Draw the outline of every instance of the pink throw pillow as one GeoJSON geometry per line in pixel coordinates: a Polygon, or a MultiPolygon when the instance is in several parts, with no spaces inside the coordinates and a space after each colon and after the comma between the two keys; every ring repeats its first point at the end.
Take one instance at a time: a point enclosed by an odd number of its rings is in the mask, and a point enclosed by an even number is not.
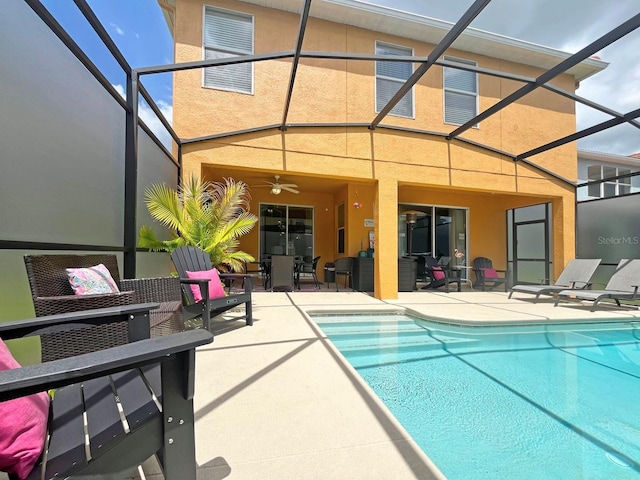
{"type": "Polygon", "coordinates": [[[116,283],[107,268],[102,263],[94,266],[86,268],[67,268],[66,270],[70,283],[75,295],[88,295],[95,294],[118,293],[119,291],[116,283]]]}
{"type": "MultiPolygon", "coordinates": [[[[196,272],[186,271],[187,277],[190,279],[209,279],[208,287],[209,297],[211,299],[220,298],[226,296],[223,285],[220,279],[218,270],[215,268],[205,271],[194,271],[196,272]]],[[[191,290],[192,290],[195,302],[199,302],[202,301],[202,296],[199,285],[190,285],[191,290]]]]}
{"type": "MultiPolygon", "coordinates": [[[[50,398],[47,392],[43,392],[11,400],[0,402],[0,470],[15,475],[21,480],[25,479],[34,467],[42,452],[46,435],[50,398]]],[[[0,338],[0,370],[20,368],[20,364],[14,359],[5,343],[0,338]]]]}
{"type": "Polygon", "coordinates": [[[485,278],[490,279],[494,278],[498,278],[498,274],[496,270],[493,268],[485,268],[484,270],[483,268],[484,276],[485,278]]]}
{"type": "Polygon", "coordinates": [[[440,280],[445,279],[446,276],[444,272],[441,267],[433,267],[432,270],[434,280],[440,280]]]}

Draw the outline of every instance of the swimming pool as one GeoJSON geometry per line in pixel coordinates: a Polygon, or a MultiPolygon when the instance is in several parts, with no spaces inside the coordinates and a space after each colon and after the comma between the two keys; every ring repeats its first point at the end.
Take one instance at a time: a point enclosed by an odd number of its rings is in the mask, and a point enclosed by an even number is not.
{"type": "Polygon", "coordinates": [[[386,405],[413,438],[449,479],[640,479],[640,323],[614,323],[496,327],[458,327],[395,314],[376,315],[311,315],[318,325],[386,405]]]}

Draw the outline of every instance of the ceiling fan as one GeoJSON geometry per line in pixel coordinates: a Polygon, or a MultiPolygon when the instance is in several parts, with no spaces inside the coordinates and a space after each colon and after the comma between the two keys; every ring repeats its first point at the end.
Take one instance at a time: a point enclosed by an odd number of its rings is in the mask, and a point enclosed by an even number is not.
{"type": "Polygon", "coordinates": [[[299,187],[295,184],[289,183],[279,183],[280,176],[275,174],[275,182],[265,181],[270,185],[260,185],[263,187],[271,187],[270,193],[275,195],[279,195],[283,190],[292,193],[297,194],[300,192],[295,188],[299,187]]]}

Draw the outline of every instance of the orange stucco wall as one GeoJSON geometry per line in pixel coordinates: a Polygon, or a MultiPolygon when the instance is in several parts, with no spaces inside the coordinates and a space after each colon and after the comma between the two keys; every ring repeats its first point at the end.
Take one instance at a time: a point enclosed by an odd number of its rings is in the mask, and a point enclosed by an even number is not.
{"type": "MultiPolygon", "coordinates": [[[[366,249],[370,227],[364,227],[364,219],[375,218],[376,248],[376,272],[394,272],[397,264],[397,203],[444,205],[469,208],[469,256],[488,256],[503,268],[506,256],[505,210],[510,208],[552,201],[554,208],[554,264],[558,272],[574,254],[574,188],[524,163],[515,163],[508,157],[457,140],[447,142],[443,137],[381,128],[372,131],[363,127],[308,127],[234,135],[183,146],[183,174],[200,174],[212,181],[231,174],[240,181],[249,172],[286,173],[287,177],[334,179],[338,188],[326,193],[313,188],[291,197],[280,195],[277,202],[314,206],[316,218],[316,253],[326,262],[338,256],[335,229],[335,207],[344,202],[347,210],[347,255],[357,255],[362,243],[366,249]],[[353,208],[353,202],[362,203],[362,208],[353,208]]],[[[291,68],[291,60],[271,60],[254,64],[254,95],[220,91],[202,87],[202,71],[190,70],[174,74],[174,127],[181,138],[191,138],[281,123],[291,68]]],[[[373,62],[301,59],[287,123],[370,123],[376,115],[374,68],[373,62]]],[[[464,133],[464,138],[516,155],[575,131],[574,103],[547,91],[538,90],[464,133]]],[[[303,50],[374,53],[376,39],[413,48],[415,55],[426,56],[434,46],[311,18],[307,26],[303,50]]],[[[255,15],[255,53],[290,50],[298,34],[299,16],[231,0],[216,0],[207,4],[255,15]]],[[[443,69],[433,66],[415,86],[415,119],[387,116],[381,124],[437,132],[450,132],[454,127],[443,123],[443,69]]],[[[200,0],[177,0],[175,62],[202,60],[202,26],[203,4],[200,0]]],[[[529,159],[540,166],[572,181],[576,178],[576,145],[566,145],[529,159]]],[[[481,112],[521,86],[518,82],[483,76],[479,80],[479,107],[481,112]]],[[[452,51],[446,54],[476,61],[479,66],[534,77],[543,72],[535,68],[478,55],[452,51]]],[[[396,298],[397,276],[376,274],[375,295],[379,298],[396,298]]],[[[242,238],[242,249],[257,254],[257,232],[242,238]]],[[[575,81],[570,75],[562,75],[554,83],[572,92],[575,81]]],[[[252,191],[254,203],[273,200],[267,192],[252,191]]]]}

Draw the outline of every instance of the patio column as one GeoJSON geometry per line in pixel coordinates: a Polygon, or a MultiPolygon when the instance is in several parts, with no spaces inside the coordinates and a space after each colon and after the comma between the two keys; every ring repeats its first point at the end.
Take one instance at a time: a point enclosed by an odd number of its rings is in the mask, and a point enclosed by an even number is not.
{"type": "Polygon", "coordinates": [[[375,274],[374,285],[374,297],[378,299],[397,299],[398,295],[398,242],[397,233],[398,213],[397,209],[398,201],[398,184],[396,178],[378,178],[376,194],[375,218],[375,247],[374,270],[375,274]]]}
{"type": "Polygon", "coordinates": [[[576,226],[575,207],[575,195],[571,194],[566,195],[552,200],[553,230],[553,252],[551,252],[553,263],[553,271],[551,275],[553,281],[556,280],[570,259],[575,258],[576,252],[576,239],[575,230],[576,226]]]}

